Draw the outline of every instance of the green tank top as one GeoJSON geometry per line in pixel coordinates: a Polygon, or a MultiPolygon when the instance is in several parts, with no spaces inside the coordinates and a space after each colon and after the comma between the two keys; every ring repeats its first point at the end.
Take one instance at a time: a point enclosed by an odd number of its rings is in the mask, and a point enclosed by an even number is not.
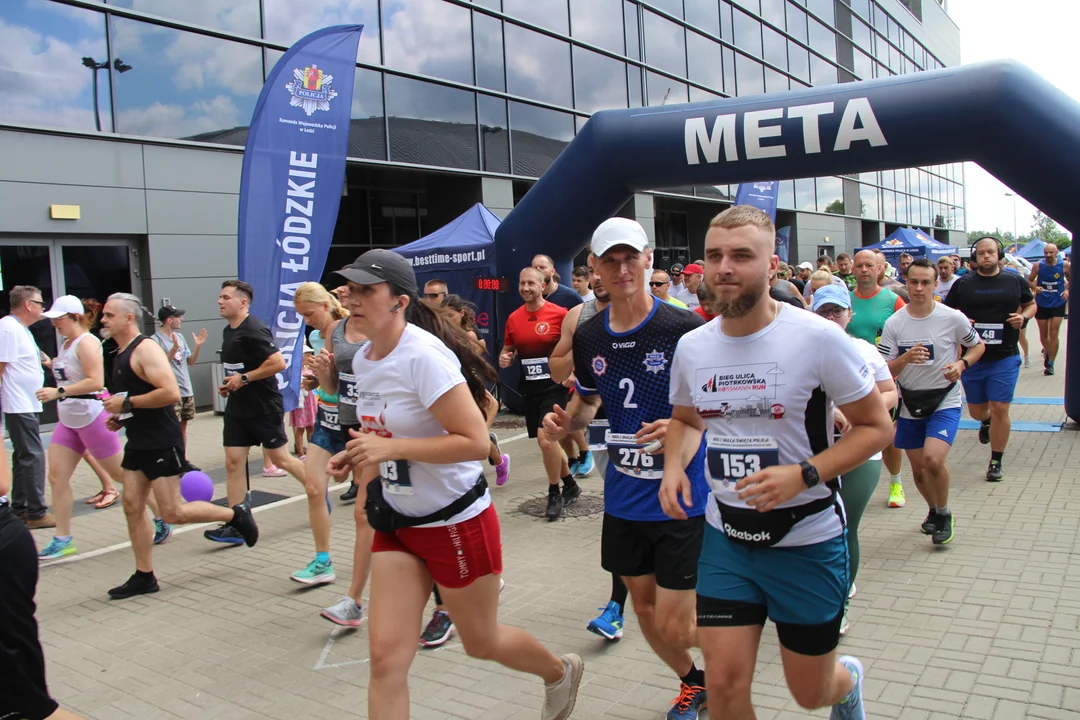
{"type": "Polygon", "coordinates": [[[847,327],[848,334],[875,345],[879,343],[885,321],[894,314],[898,296],[891,290],[882,287],[873,297],[864,299],[859,297],[853,289],[850,294],[852,303],[853,316],[847,327]]]}

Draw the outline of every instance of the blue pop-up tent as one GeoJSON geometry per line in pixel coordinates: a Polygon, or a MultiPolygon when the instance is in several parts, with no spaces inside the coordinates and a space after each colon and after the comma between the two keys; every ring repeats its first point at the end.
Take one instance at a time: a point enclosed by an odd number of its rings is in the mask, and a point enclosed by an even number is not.
{"type": "Polygon", "coordinates": [[[486,342],[490,357],[493,361],[498,351],[497,345],[498,327],[495,316],[495,291],[475,288],[474,279],[478,277],[496,278],[496,255],[494,237],[501,220],[479,202],[463,214],[440,229],[418,240],[394,249],[411,261],[420,287],[434,279],[444,280],[450,293],[457,294],[476,305],[477,336],[486,342]]]}
{"type": "Polygon", "coordinates": [[[1035,238],[1017,250],[1013,254],[1028,260],[1041,260],[1043,257],[1043,249],[1046,244],[1042,239],[1035,238]]]}
{"type": "Polygon", "coordinates": [[[945,245],[934,240],[922,231],[910,228],[900,228],[880,242],[861,249],[876,249],[881,251],[892,265],[898,266],[899,256],[905,252],[916,258],[925,257],[934,260],[940,257],[957,253],[957,247],[945,245]]]}

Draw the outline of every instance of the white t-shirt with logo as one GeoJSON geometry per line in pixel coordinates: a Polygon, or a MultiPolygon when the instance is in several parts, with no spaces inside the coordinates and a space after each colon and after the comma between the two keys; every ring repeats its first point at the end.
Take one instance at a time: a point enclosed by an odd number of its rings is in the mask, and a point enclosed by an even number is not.
{"type": "MultiPolygon", "coordinates": [[[[357,419],[363,429],[394,438],[431,438],[449,434],[428,409],[449,390],[465,382],[458,359],[437,337],[409,323],[397,345],[389,355],[378,361],[367,359],[372,347],[368,344],[353,357],[353,371],[357,378],[357,419]]],[[[471,461],[443,465],[409,461],[407,465],[407,482],[394,482],[405,478],[393,468],[380,467],[385,499],[390,506],[406,516],[419,517],[441,510],[466,493],[476,484],[482,472],[481,462],[471,461]]],[[[486,494],[447,522],[438,521],[421,527],[435,527],[459,523],[478,515],[491,505],[490,493],[486,494]]]]}
{"type": "MultiPolygon", "coordinates": [[[[876,383],[892,380],[892,374],[887,364],[876,347],[868,342],[859,338],[851,337],[852,342],[862,358],[867,364],[876,383]]],[[[881,460],[883,456],[880,451],[870,458],[870,460],[881,460]]]]}
{"type": "Polygon", "coordinates": [[[947,280],[939,279],[935,287],[934,293],[934,299],[943,303],[952,287],[959,278],[958,276],[954,275],[947,280]]]}
{"type": "Polygon", "coordinates": [[[686,304],[688,309],[693,310],[700,306],[700,301],[696,292],[692,292],[684,285],[676,289],[671,290],[669,295],[681,301],[686,304]]]}
{"type": "MultiPolygon", "coordinates": [[[[943,374],[945,368],[959,359],[962,347],[967,348],[978,344],[980,338],[965,315],[957,310],[940,303],[934,303],[930,314],[922,318],[912,317],[909,313],[910,306],[905,306],[886,320],[878,348],[883,357],[889,361],[894,360],[912,347],[921,344],[929,350],[929,361],[919,364],[908,363],[900,372],[897,379],[901,387],[913,390],[929,390],[946,388],[950,383],[943,374]]],[[[959,408],[962,404],[961,388],[958,382],[941,403],[937,409],[959,408]]],[[[902,406],[900,417],[913,419],[906,406],[902,406]]]]}
{"type": "MultiPolygon", "coordinates": [[[[775,320],[757,333],[743,337],[724,336],[718,319],[681,337],[672,362],[670,396],[671,405],[694,407],[704,420],[707,434],[706,476],[713,496],[723,504],[743,508],[749,507],[738,496],[734,480],[727,483],[711,474],[715,459],[723,455],[727,478],[743,477],[767,466],[797,464],[827,449],[833,441],[834,407],[856,401],[873,392],[874,376],[846,334],[834,323],[782,304],[775,320]]],[[[839,536],[844,529],[835,510],[830,508],[799,521],[776,547],[811,545],[839,536]]],[[[781,504],[780,508],[798,506],[830,496],[831,491],[824,483],[830,478],[821,478],[822,483],[781,504]]],[[[705,516],[710,525],[723,532],[716,502],[710,502],[705,516]]]]}
{"type": "Polygon", "coordinates": [[[36,391],[42,388],[44,383],[40,351],[30,331],[12,314],[0,319],[0,363],[5,363],[5,367],[0,383],[0,406],[4,414],[15,414],[38,413],[42,411],[42,405],[35,395],[36,391]]]}

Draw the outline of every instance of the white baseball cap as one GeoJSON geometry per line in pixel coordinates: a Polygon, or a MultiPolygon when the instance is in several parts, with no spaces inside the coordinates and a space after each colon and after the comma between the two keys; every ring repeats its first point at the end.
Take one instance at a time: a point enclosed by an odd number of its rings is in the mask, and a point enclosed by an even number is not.
{"type": "Polygon", "coordinates": [[[64,295],[55,299],[51,307],[48,311],[43,313],[44,317],[51,319],[55,319],[70,314],[82,314],[85,312],[82,301],[78,297],[71,295],[64,295]]]}
{"type": "Polygon", "coordinates": [[[644,229],[638,221],[620,217],[613,217],[600,224],[593,234],[591,244],[592,253],[598,257],[615,247],[621,245],[626,245],[640,252],[649,247],[649,241],[644,229]]]}
{"type": "Polygon", "coordinates": [[[801,269],[814,270],[814,266],[809,262],[804,262],[800,264],[799,263],[798,268],[801,269]]]}

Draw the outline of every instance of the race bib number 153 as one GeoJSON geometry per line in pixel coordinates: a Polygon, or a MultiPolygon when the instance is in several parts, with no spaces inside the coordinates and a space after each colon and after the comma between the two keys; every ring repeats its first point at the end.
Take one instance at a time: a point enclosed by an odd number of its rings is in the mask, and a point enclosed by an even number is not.
{"type": "Polygon", "coordinates": [[[778,445],[775,438],[769,436],[749,437],[718,437],[709,435],[706,456],[710,483],[719,483],[723,488],[728,489],[740,480],[764,469],[779,464],[778,445]]]}

